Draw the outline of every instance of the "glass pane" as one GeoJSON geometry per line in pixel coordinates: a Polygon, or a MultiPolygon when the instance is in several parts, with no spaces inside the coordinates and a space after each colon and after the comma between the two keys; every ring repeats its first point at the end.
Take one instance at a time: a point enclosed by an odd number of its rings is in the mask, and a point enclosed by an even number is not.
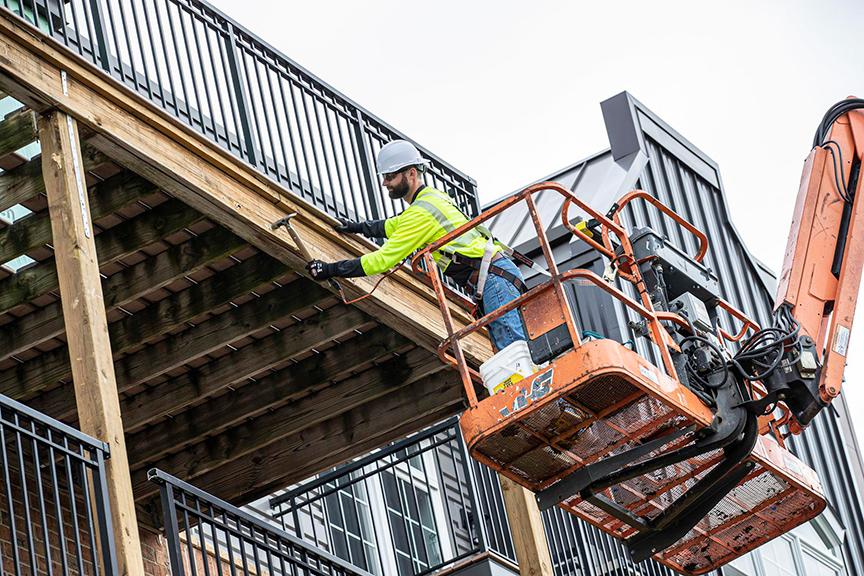
{"type": "Polygon", "coordinates": [[[339,530],[331,530],[331,537],[333,544],[333,553],[341,558],[345,560],[349,560],[348,552],[348,548],[345,540],[345,536],[343,532],[339,530]]]}
{"type": "Polygon", "coordinates": [[[430,565],[435,565],[441,563],[442,561],[438,536],[435,532],[423,528],[423,534],[429,559],[430,565]]]}
{"type": "Polygon", "coordinates": [[[348,494],[344,492],[340,492],[340,496],[341,500],[346,528],[348,532],[355,535],[359,535],[359,529],[356,506],[352,497],[348,494]]]}
{"type": "Polygon", "coordinates": [[[331,525],[341,528],[343,527],[342,522],[339,503],[337,494],[330,494],[325,497],[325,501],[328,519],[331,525]]]}
{"type": "Polygon", "coordinates": [[[396,559],[399,576],[409,576],[414,574],[412,563],[410,557],[403,554],[397,552],[396,559]]]}
{"type": "Polygon", "coordinates": [[[381,473],[381,478],[384,491],[385,502],[389,507],[400,511],[402,510],[401,501],[398,494],[398,489],[397,489],[395,476],[389,472],[381,473]]]}
{"type": "Polygon", "coordinates": [[[408,541],[408,537],[406,532],[403,518],[399,515],[391,511],[388,513],[395,548],[399,551],[406,553],[410,553],[410,549],[408,541]]]}
{"type": "Polygon", "coordinates": [[[427,492],[418,491],[417,496],[418,496],[420,512],[420,519],[423,526],[434,531],[435,527],[431,500],[427,492]]]}
{"type": "Polygon", "coordinates": [[[367,564],[364,552],[364,548],[360,540],[354,537],[349,535],[348,542],[351,554],[351,563],[365,570],[367,569],[367,564]]]}
{"type": "Polygon", "coordinates": [[[375,542],[375,533],[372,524],[371,511],[368,505],[362,504],[358,504],[358,511],[360,519],[360,536],[368,542],[375,542]]]}
{"type": "Polygon", "coordinates": [[[426,547],[426,543],[423,537],[421,525],[417,524],[412,524],[412,539],[415,549],[415,558],[425,564],[428,562],[426,547]]]}

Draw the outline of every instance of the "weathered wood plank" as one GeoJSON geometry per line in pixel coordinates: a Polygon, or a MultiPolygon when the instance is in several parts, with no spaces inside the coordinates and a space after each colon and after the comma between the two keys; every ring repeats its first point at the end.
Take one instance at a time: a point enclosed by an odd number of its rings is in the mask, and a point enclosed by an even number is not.
{"type": "MultiPolygon", "coordinates": [[[[72,113],[94,130],[93,144],[108,155],[228,228],[257,247],[300,271],[305,263],[287,231],[270,229],[271,223],[291,210],[300,213],[294,224],[316,258],[334,260],[354,257],[369,250],[369,244],[334,233],[325,215],[267,180],[251,168],[122,86],[107,82],[95,71],[79,63],[70,55],[38,40],[16,23],[7,19],[0,22],[0,41],[11,83],[0,81],[13,95],[34,96],[72,113]],[[60,70],[67,74],[67,90],[61,90],[60,70]]],[[[447,333],[433,293],[410,275],[401,270],[384,281],[377,291],[357,306],[430,350],[434,350],[447,333]]],[[[474,334],[462,342],[469,360],[481,362],[492,354],[486,335],[474,334]]],[[[361,278],[345,282],[349,294],[368,293],[376,279],[361,278]]],[[[471,319],[466,313],[453,306],[458,329],[471,319]]]]}
{"type": "Polygon", "coordinates": [[[33,198],[39,194],[45,194],[45,187],[41,171],[41,163],[38,159],[34,160],[12,170],[0,174],[0,211],[4,210],[33,198]]]}
{"type": "Polygon", "coordinates": [[[130,419],[130,426],[135,427],[169,413],[178,412],[193,402],[219,392],[230,385],[261,373],[300,354],[334,340],[339,339],[371,322],[370,318],[358,310],[339,305],[328,309],[311,319],[274,334],[255,343],[253,347],[247,346],[232,354],[221,357],[192,372],[173,378],[171,383],[137,395],[124,405],[133,415],[130,419]]]}
{"type": "MultiPolygon", "coordinates": [[[[221,348],[226,344],[241,339],[281,319],[310,307],[329,295],[328,291],[303,278],[230,309],[224,313],[206,320],[175,335],[170,336],[135,353],[120,359],[115,363],[118,388],[124,391],[135,385],[156,377],[189,361],[221,348]]],[[[315,324],[318,317],[314,317],[302,325],[315,324]]]]}
{"type": "Polygon", "coordinates": [[[197,284],[161,300],[131,316],[114,323],[110,326],[113,348],[117,354],[150,340],[214,309],[275,279],[288,273],[287,267],[265,254],[257,254],[197,284]]]}
{"type": "Polygon", "coordinates": [[[23,147],[36,141],[37,135],[36,117],[32,111],[26,108],[22,108],[11,113],[0,121],[0,157],[5,156],[23,147]]]}
{"type": "Polygon", "coordinates": [[[424,349],[416,349],[405,356],[396,358],[297,401],[268,412],[219,434],[213,436],[178,453],[161,459],[144,466],[135,449],[131,455],[131,466],[145,468],[133,473],[133,484],[138,492],[144,489],[147,469],[151,467],[176,471],[182,478],[200,475],[261,448],[302,431],[323,421],[340,416],[365,403],[375,401],[442,369],[440,362],[424,349]]]}
{"type": "Polygon", "coordinates": [[[43,151],[43,174],[47,192],[55,245],[57,271],[72,367],[75,383],[75,396],[82,431],[109,444],[112,458],[107,461],[107,487],[110,503],[117,563],[120,574],[143,574],[143,564],[122,421],[102,296],[98,262],[81,163],[76,124],[72,118],[61,112],[53,112],[39,120],[39,133],[43,151]]]}
{"type": "MultiPolygon", "coordinates": [[[[226,230],[216,227],[184,243],[173,246],[167,250],[110,276],[102,281],[104,302],[108,311],[124,305],[185,275],[191,274],[212,262],[227,256],[243,247],[246,243],[226,230]]],[[[61,303],[55,302],[6,325],[0,336],[0,361],[63,334],[61,303]]]]}
{"type": "Polygon", "coordinates": [[[552,564],[542,518],[535,499],[534,493],[513,481],[503,476],[499,476],[506,511],[521,576],[553,576],[552,564]]]}
{"type": "MultiPolygon", "coordinates": [[[[349,458],[365,453],[370,439],[377,446],[398,438],[395,432],[410,424],[412,430],[434,423],[428,417],[433,414],[438,415],[443,411],[453,413],[462,402],[458,387],[458,373],[446,371],[436,373],[388,392],[382,396],[325,420],[312,418],[316,423],[250,452],[244,449],[244,443],[252,439],[238,434],[218,437],[228,441],[228,445],[216,441],[203,443],[195,454],[185,451],[170,459],[159,461],[162,469],[220,497],[246,501],[271,492],[349,458]],[[231,460],[215,469],[209,469],[213,462],[223,461],[232,450],[236,451],[231,460]],[[363,443],[363,452],[357,449],[363,443]]],[[[145,500],[152,496],[157,487],[146,481],[144,470],[133,473],[136,500],[145,500]]],[[[305,409],[314,400],[315,396],[305,399],[305,409]]],[[[285,429],[289,429],[292,423],[286,422],[285,429]]],[[[256,429],[254,435],[263,432],[256,429]]]]}
{"type": "MultiPolygon", "coordinates": [[[[214,308],[225,304],[286,273],[284,265],[260,253],[225,271],[198,284],[160,301],[136,314],[109,325],[109,333],[114,353],[120,354],[184,323],[214,308]]],[[[27,399],[62,380],[67,380],[71,376],[66,348],[60,348],[44,354],[0,373],[0,393],[19,399],[27,399]]],[[[70,389],[52,389],[49,396],[27,401],[35,407],[37,403],[42,411],[56,418],[68,413],[58,411],[61,406],[69,407],[70,389]]]]}
{"type": "MultiPolygon", "coordinates": [[[[201,214],[186,206],[180,201],[172,199],[96,236],[95,244],[101,266],[114,262],[167,235],[177,231],[203,218],[201,214]]],[[[56,289],[58,285],[57,274],[54,258],[50,258],[30,268],[25,269],[0,281],[0,313],[4,313],[16,306],[56,289]]]]}
{"type": "MultiPolygon", "coordinates": [[[[277,408],[305,396],[316,394],[330,385],[333,380],[356,369],[359,365],[393,357],[393,352],[410,343],[387,326],[380,326],[370,331],[272,374],[267,375],[234,391],[174,415],[131,435],[127,426],[127,437],[136,450],[130,466],[139,467],[170,452],[174,452],[206,436],[212,436],[240,422],[277,408]]],[[[165,382],[162,397],[173,398],[174,382],[165,382]]],[[[428,360],[430,353],[422,349],[414,349],[428,360]]],[[[146,403],[138,403],[143,412],[152,408],[146,403]]],[[[404,359],[405,365],[410,367],[411,359],[404,359]]],[[[151,390],[149,394],[158,394],[157,390],[151,390]]]]}
{"type": "MultiPolygon", "coordinates": [[[[101,183],[89,191],[88,196],[90,203],[91,214],[94,220],[98,219],[133,202],[140,197],[156,191],[156,187],[139,177],[126,173],[101,183]]],[[[51,223],[48,213],[33,215],[12,224],[0,231],[0,262],[4,262],[51,242],[51,223]]]]}
{"type": "MultiPolygon", "coordinates": [[[[33,198],[39,194],[45,194],[45,189],[41,167],[41,159],[36,157],[26,164],[0,174],[0,211],[33,198]]],[[[107,157],[99,151],[91,147],[86,146],[82,149],[84,169],[87,171],[105,162],[107,157]]]]}

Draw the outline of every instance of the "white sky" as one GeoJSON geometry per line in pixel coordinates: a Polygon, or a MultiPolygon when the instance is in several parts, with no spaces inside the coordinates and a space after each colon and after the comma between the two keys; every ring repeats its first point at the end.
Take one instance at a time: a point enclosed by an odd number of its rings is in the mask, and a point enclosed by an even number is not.
{"type": "MultiPolygon", "coordinates": [[[[864,28],[864,2],[851,0],[745,2],[639,1],[598,2],[528,1],[314,1],[277,3],[264,0],[211,0],[218,8],[326,82],[478,181],[482,202],[489,201],[609,146],[599,102],[625,89],[719,163],[734,222],[752,253],[776,271],[780,269],[802,166],[818,124],[828,107],[848,95],[864,96],[864,60],[861,56],[861,32],[864,28]]],[[[853,334],[844,391],[854,418],[864,414],[864,313],[859,312],[857,333],[853,334]]],[[[859,443],[864,447],[864,424],[858,424],[859,443]]]]}

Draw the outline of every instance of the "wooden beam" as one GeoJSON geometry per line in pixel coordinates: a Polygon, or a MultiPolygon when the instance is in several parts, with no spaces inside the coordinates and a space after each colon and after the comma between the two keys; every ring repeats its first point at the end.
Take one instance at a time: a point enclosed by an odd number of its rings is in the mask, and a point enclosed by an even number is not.
{"type": "MultiPolygon", "coordinates": [[[[387,326],[378,326],[372,330],[322,352],[308,357],[295,364],[246,384],[231,393],[216,397],[179,413],[172,405],[170,410],[161,409],[160,412],[173,412],[172,416],[131,435],[128,424],[126,430],[128,443],[135,448],[131,464],[134,469],[165,455],[180,450],[204,437],[217,434],[240,422],[327,388],[335,380],[369,363],[376,364],[392,357],[394,353],[409,343],[387,326]]],[[[147,391],[148,396],[173,398],[176,391],[175,379],[147,391]]],[[[149,402],[134,402],[132,412],[149,413],[153,411],[149,402]]],[[[430,354],[421,348],[419,352],[428,358],[430,354]]],[[[126,408],[121,401],[121,409],[126,408]]]]}
{"type": "MultiPolygon", "coordinates": [[[[172,199],[121,224],[106,230],[94,238],[100,266],[115,262],[137,251],[143,247],[183,228],[203,218],[201,214],[186,206],[180,201],[172,199]]],[[[0,281],[0,313],[4,313],[17,306],[56,289],[58,285],[57,272],[53,258],[49,258],[35,266],[23,270],[0,281]]]]}
{"type": "MultiPolygon", "coordinates": [[[[189,478],[203,474],[285,438],[298,434],[323,421],[344,415],[364,404],[376,401],[443,369],[439,361],[425,349],[416,349],[404,356],[397,357],[303,398],[266,412],[218,434],[213,435],[181,451],[153,462],[145,462],[137,453],[138,446],[130,442],[134,448],[130,457],[133,470],[133,490],[139,495],[148,489],[147,470],[152,467],[168,470],[179,477],[189,478]]],[[[310,385],[321,385],[311,381],[310,385]]]]}
{"type": "MultiPolygon", "coordinates": [[[[156,191],[156,187],[137,176],[125,173],[101,183],[88,192],[92,217],[96,220],[112,212],[133,202],[140,197],[156,191]]],[[[33,215],[12,224],[0,231],[0,262],[5,262],[51,242],[51,224],[49,214],[44,213],[33,215]]]]}
{"type": "Polygon", "coordinates": [[[0,121],[0,157],[5,156],[23,147],[36,141],[37,131],[35,114],[30,110],[26,108],[21,108],[11,113],[0,121]]]}
{"type": "MultiPolygon", "coordinates": [[[[264,284],[286,274],[284,265],[260,253],[198,284],[162,300],[131,316],[109,325],[109,333],[114,354],[119,354],[175,328],[184,323],[251,291],[264,284]]],[[[28,399],[28,404],[56,418],[74,413],[69,386],[54,389],[42,397],[30,399],[34,395],[70,377],[69,358],[65,348],[58,348],[0,373],[0,392],[16,399],[28,399]]]]}
{"type": "MultiPolygon", "coordinates": [[[[370,244],[334,233],[329,217],[268,180],[240,160],[196,133],[123,86],[107,80],[98,71],[77,60],[65,49],[23,27],[9,18],[0,22],[0,50],[3,54],[4,72],[14,81],[2,87],[15,96],[22,92],[68,111],[92,128],[95,134],[90,142],[106,154],[228,228],[257,247],[300,271],[305,263],[289,234],[285,230],[270,231],[270,224],[289,211],[301,214],[293,222],[316,259],[333,260],[355,257],[369,250],[370,244]],[[61,71],[66,73],[67,83],[60,82],[61,71]]],[[[433,293],[409,274],[401,270],[385,280],[373,295],[357,305],[363,310],[430,350],[434,350],[447,333],[433,293]]],[[[491,356],[491,348],[485,335],[475,334],[462,341],[467,357],[478,364],[491,356]]],[[[376,279],[358,278],[344,282],[350,294],[369,293],[376,279]]],[[[453,306],[457,329],[471,320],[468,313],[453,306]]]]}
{"type": "Polygon", "coordinates": [[[82,166],[76,123],[71,117],[61,112],[53,112],[39,120],[40,139],[43,149],[43,173],[51,216],[58,277],[74,378],[77,383],[75,393],[82,431],[109,444],[112,455],[107,462],[107,481],[119,574],[143,574],[143,564],[119,403],[107,330],[107,320],[102,298],[97,255],[82,166]]]}
{"type": "MultiPolygon", "coordinates": [[[[326,420],[245,455],[206,473],[178,476],[219,497],[234,502],[247,502],[270,493],[322,470],[363,454],[376,447],[397,439],[422,427],[430,425],[459,411],[462,401],[458,373],[443,370],[347,412],[326,420]]],[[[139,481],[135,500],[142,501],[153,495],[155,489],[139,481]]],[[[170,467],[167,472],[177,475],[170,467]]]]}
{"type": "Polygon", "coordinates": [[[123,403],[123,409],[129,416],[129,431],[141,426],[170,414],[179,412],[194,402],[217,393],[234,384],[264,372],[300,354],[329,342],[343,337],[368,323],[370,319],[358,310],[338,305],[323,312],[311,322],[299,324],[274,334],[234,353],[219,358],[195,370],[173,378],[169,381],[137,395],[123,403]]]}
{"type": "MultiPolygon", "coordinates": [[[[0,174],[0,212],[10,207],[31,199],[40,194],[46,193],[42,175],[41,158],[35,157],[28,163],[0,174]]],[[[105,155],[91,147],[86,147],[82,150],[84,167],[86,172],[94,167],[107,161],[105,155]]]]}
{"type": "MultiPolygon", "coordinates": [[[[104,302],[107,310],[112,310],[194,272],[217,260],[224,258],[244,247],[246,243],[223,228],[215,227],[188,241],[174,246],[152,257],[113,274],[102,282],[104,302]]],[[[63,334],[63,323],[61,305],[59,300],[5,325],[0,337],[0,360],[4,360],[23,351],[63,334]]]]}
{"type": "Polygon", "coordinates": [[[505,507],[521,576],[553,576],[552,564],[544,527],[541,515],[537,505],[534,493],[504,476],[499,476],[505,507]]]}
{"type": "MultiPolygon", "coordinates": [[[[159,376],[188,362],[247,336],[291,315],[311,307],[330,295],[326,290],[303,278],[274,290],[197,324],[179,333],[165,338],[115,362],[118,388],[122,393],[138,384],[159,376]]],[[[304,327],[319,324],[318,317],[313,317],[301,325],[304,327]]]]}

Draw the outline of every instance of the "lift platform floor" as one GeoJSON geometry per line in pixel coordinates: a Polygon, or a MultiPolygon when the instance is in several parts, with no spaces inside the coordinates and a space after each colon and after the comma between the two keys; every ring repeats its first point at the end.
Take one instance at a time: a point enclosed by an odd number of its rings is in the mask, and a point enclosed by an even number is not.
{"type": "MultiPolygon", "coordinates": [[[[535,492],[550,487],[579,468],[692,425],[695,431],[682,437],[678,435],[640,462],[690,443],[696,431],[710,425],[714,414],[692,392],[632,351],[611,339],[588,342],[558,358],[554,363],[496,395],[481,401],[462,416],[462,429],[472,456],[535,492]]],[[[678,571],[693,574],[705,573],[818,515],[826,505],[816,473],[769,436],[761,436],[748,459],[755,465],[742,481],[684,538],[654,557],[678,571]]],[[[704,477],[723,459],[719,449],[612,486],[598,495],[650,522],[704,477]]],[[[640,531],[575,495],[562,501],[559,506],[624,541],[640,531]]]]}

